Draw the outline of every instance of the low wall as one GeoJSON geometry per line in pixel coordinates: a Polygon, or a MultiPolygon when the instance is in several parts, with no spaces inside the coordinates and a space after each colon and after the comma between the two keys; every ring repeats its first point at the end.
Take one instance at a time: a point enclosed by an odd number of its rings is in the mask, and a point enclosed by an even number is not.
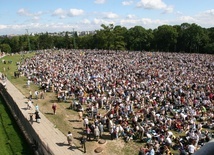
{"type": "Polygon", "coordinates": [[[28,119],[26,118],[25,117],[19,108],[16,103],[7,91],[2,84],[1,82],[0,84],[0,94],[3,98],[11,112],[16,121],[16,122],[19,126],[23,133],[26,139],[34,151],[36,155],[53,155],[52,151],[46,145],[42,143],[41,138],[40,140],[39,136],[35,131],[31,125],[28,119]]]}

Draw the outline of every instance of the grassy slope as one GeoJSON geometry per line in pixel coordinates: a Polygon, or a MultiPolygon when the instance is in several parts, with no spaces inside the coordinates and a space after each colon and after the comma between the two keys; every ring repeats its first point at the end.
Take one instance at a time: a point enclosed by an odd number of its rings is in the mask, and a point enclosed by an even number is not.
{"type": "Polygon", "coordinates": [[[1,97],[0,100],[0,115],[1,113],[0,120],[0,147],[1,145],[0,154],[3,155],[8,155],[12,154],[21,155],[30,155],[34,153],[30,150],[30,149],[28,144],[24,140],[23,141],[24,137],[20,130],[18,126],[13,119],[13,118],[9,112],[8,114],[9,109],[3,103],[3,101],[1,97]]]}

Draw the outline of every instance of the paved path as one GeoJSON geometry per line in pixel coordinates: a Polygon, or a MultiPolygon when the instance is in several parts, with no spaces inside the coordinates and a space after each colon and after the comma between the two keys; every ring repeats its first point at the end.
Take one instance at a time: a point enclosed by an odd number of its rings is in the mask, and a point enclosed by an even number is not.
{"type": "MultiPolygon", "coordinates": [[[[65,135],[60,131],[56,128],[54,126],[40,111],[41,122],[40,123],[34,122],[32,125],[35,131],[36,131],[40,138],[43,143],[46,144],[55,155],[82,155],[83,153],[74,146],[72,151],[69,145],[68,147],[67,140],[66,135],[65,135]]],[[[25,96],[9,81],[7,80],[6,82],[6,86],[7,90],[17,104],[20,109],[25,117],[29,120],[29,114],[30,112],[34,113],[35,112],[35,108],[33,105],[31,110],[26,110],[26,104],[27,100],[25,96]]]]}

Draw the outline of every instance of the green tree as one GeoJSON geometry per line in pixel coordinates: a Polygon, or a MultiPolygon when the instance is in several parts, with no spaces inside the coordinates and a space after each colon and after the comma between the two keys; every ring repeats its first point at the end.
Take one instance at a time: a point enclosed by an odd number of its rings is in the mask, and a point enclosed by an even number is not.
{"type": "Polygon", "coordinates": [[[101,26],[103,29],[96,31],[96,35],[97,33],[96,38],[97,40],[95,41],[100,41],[97,44],[98,48],[103,49],[113,49],[114,45],[113,37],[113,33],[114,25],[112,24],[110,24],[107,26],[103,24],[101,26]]]}
{"type": "Polygon", "coordinates": [[[154,31],[154,36],[156,44],[156,46],[157,50],[164,51],[174,51],[176,46],[178,34],[177,30],[172,26],[168,25],[163,25],[161,26],[160,26],[156,29],[154,31]]]}
{"type": "Polygon", "coordinates": [[[68,34],[68,32],[66,32],[64,37],[63,40],[64,44],[63,42],[64,46],[64,48],[69,49],[71,49],[72,45],[72,41],[68,34]]]}
{"type": "Polygon", "coordinates": [[[214,54],[214,27],[210,27],[212,28],[208,28],[206,31],[208,36],[208,40],[209,39],[207,44],[204,45],[204,52],[207,53],[214,54]]]}
{"type": "Polygon", "coordinates": [[[53,38],[53,43],[55,47],[56,48],[60,49],[65,48],[64,42],[64,38],[61,36],[55,36],[51,37],[53,38]]]}
{"type": "Polygon", "coordinates": [[[182,24],[181,25],[181,33],[179,41],[180,39],[181,44],[183,47],[185,52],[201,52],[209,40],[208,34],[207,34],[206,30],[199,26],[194,23],[192,24],[184,23],[182,24]]]}
{"type": "Polygon", "coordinates": [[[19,52],[20,51],[20,47],[19,36],[15,36],[11,38],[10,41],[10,46],[11,48],[13,53],[19,52]]]}
{"type": "Polygon", "coordinates": [[[51,37],[46,31],[46,33],[39,35],[38,41],[39,43],[39,49],[50,49],[54,47],[53,37],[51,37]]]}
{"type": "Polygon", "coordinates": [[[125,34],[127,33],[127,29],[124,27],[119,26],[115,26],[113,30],[113,49],[118,50],[125,50],[126,43],[125,40],[125,34]]]}
{"type": "Polygon", "coordinates": [[[77,38],[77,40],[78,48],[83,49],[94,49],[95,48],[94,43],[93,35],[92,34],[88,34],[88,35],[81,36],[77,38]]]}
{"type": "Polygon", "coordinates": [[[147,30],[141,26],[136,26],[134,27],[129,29],[127,35],[128,38],[127,43],[128,44],[127,48],[130,50],[136,50],[140,51],[145,50],[149,48],[151,44],[151,40],[152,36],[150,32],[152,31],[147,30]]]}
{"type": "Polygon", "coordinates": [[[0,46],[1,52],[10,53],[11,53],[11,48],[9,44],[0,44],[0,46]]]}

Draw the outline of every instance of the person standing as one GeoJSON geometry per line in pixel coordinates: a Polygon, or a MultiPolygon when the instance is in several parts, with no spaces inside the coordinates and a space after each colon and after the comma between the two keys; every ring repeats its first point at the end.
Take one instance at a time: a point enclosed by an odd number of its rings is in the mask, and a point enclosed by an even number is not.
{"type": "Polygon", "coordinates": [[[87,127],[86,132],[87,136],[87,140],[91,140],[91,131],[89,127],[87,127]]]}
{"type": "Polygon", "coordinates": [[[104,127],[102,123],[100,122],[98,126],[99,128],[100,137],[101,139],[104,131],[104,127]]]}
{"type": "Polygon", "coordinates": [[[82,121],[83,111],[81,109],[78,113],[80,123],[82,121]]]}
{"type": "Polygon", "coordinates": [[[72,142],[73,136],[71,132],[69,131],[67,135],[67,141],[70,147],[71,145],[72,147],[72,142]]]}
{"type": "Polygon", "coordinates": [[[89,124],[89,121],[87,115],[84,120],[83,124],[85,128],[86,130],[89,124]]]}
{"type": "Polygon", "coordinates": [[[34,93],[35,97],[36,101],[38,98],[39,93],[36,89],[35,91],[34,93]]]}
{"type": "Polygon", "coordinates": [[[82,136],[81,141],[82,147],[85,154],[86,152],[86,137],[84,136],[82,136]]]}
{"type": "Polygon", "coordinates": [[[41,118],[38,111],[35,111],[35,118],[37,123],[40,123],[41,118]]]}
{"type": "Polygon", "coordinates": [[[97,142],[99,139],[100,132],[98,126],[95,126],[94,133],[94,138],[97,142]]]}
{"type": "Polygon", "coordinates": [[[54,115],[56,114],[56,111],[57,107],[56,103],[53,103],[52,107],[54,115]]]}
{"type": "Polygon", "coordinates": [[[39,111],[39,107],[37,103],[35,107],[36,111],[40,112],[39,111]]]}
{"type": "Polygon", "coordinates": [[[29,100],[32,100],[32,93],[30,89],[29,94],[29,100]]]}

